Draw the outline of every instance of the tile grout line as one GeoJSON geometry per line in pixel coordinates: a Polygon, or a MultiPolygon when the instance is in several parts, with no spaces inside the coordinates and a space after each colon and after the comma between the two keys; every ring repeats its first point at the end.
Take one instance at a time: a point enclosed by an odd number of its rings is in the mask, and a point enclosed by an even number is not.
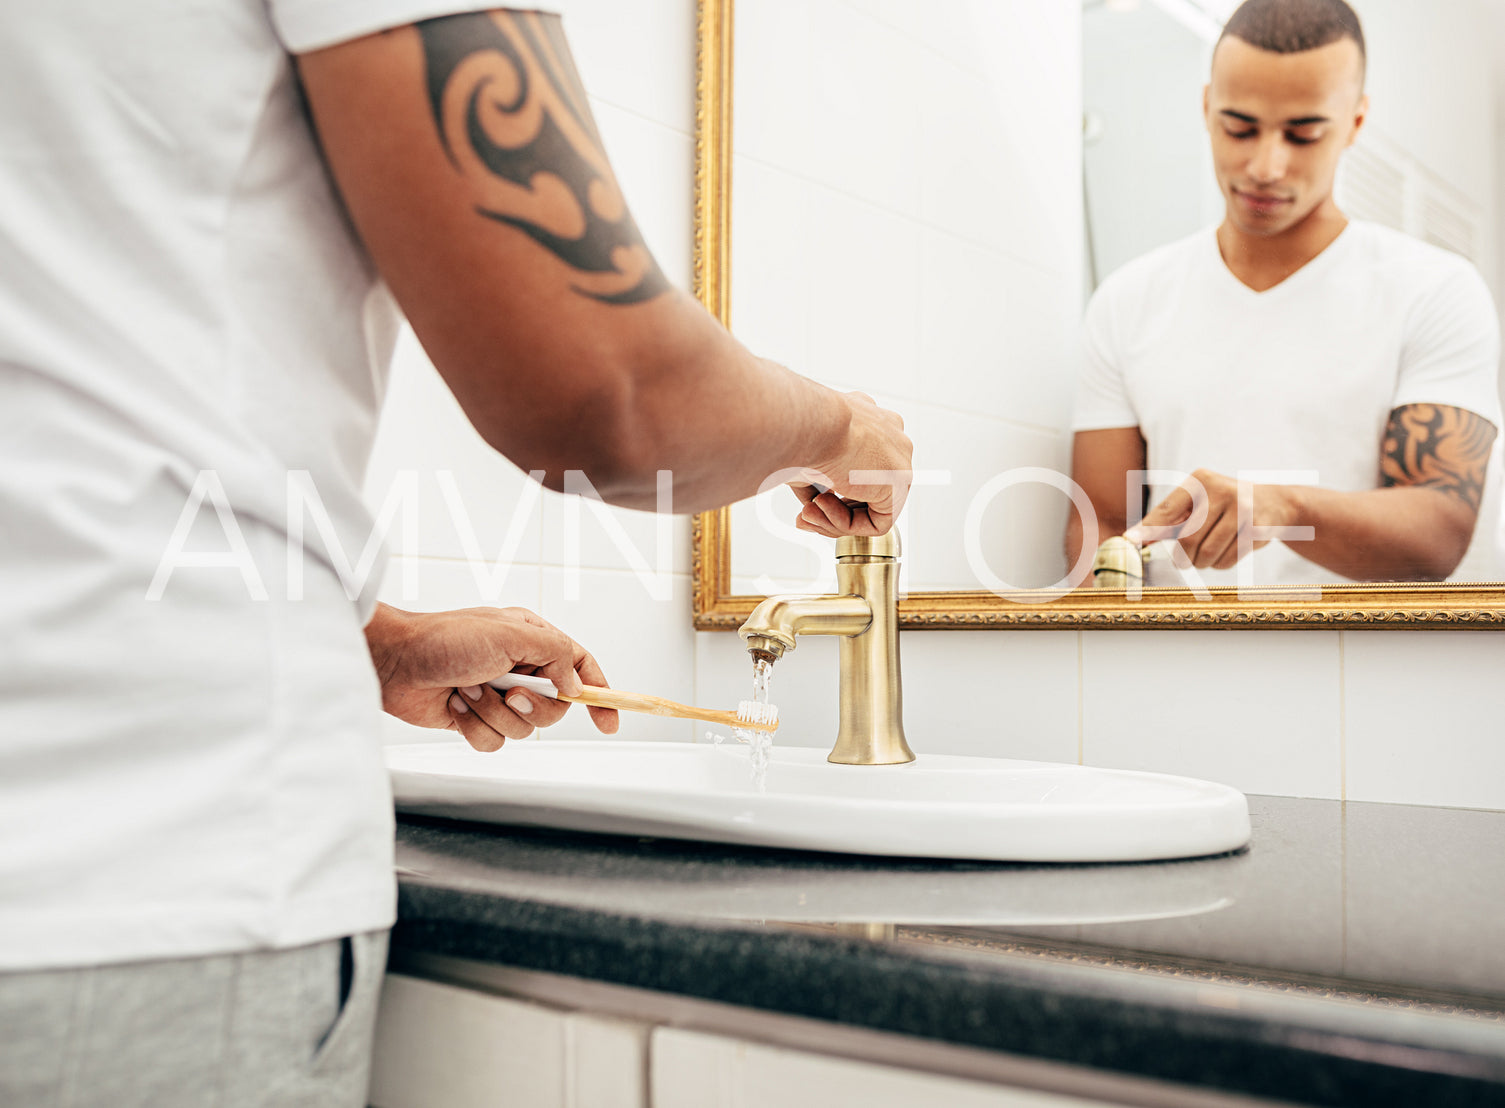
{"type": "Polygon", "coordinates": [[[1339,667],[1338,682],[1339,704],[1339,739],[1340,801],[1347,802],[1346,749],[1346,701],[1347,697],[1345,662],[1346,631],[1338,630],[1338,659],[1339,667]]]}
{"type": "Polygon", "coordinates": [[[1077,676],[1078,680],[1077,711],[1078,765],[1084,765],[1084,631],[1080,628],[1076,630],[1077,642],[1077,676]]]}
{"type": "Polygon", "coordinates": [[[1051,277],[1066,277],[1066,274],[1047,265],[981,241],[969,238],[944,226],[930,221],[920,214],[912,215],[805,172],[799,171],[757,155],[733,150],[733,158],[755,164],[765,171],[771,171],[816,188],[922,230],[945,236],[965,245],[1051,277]]]}

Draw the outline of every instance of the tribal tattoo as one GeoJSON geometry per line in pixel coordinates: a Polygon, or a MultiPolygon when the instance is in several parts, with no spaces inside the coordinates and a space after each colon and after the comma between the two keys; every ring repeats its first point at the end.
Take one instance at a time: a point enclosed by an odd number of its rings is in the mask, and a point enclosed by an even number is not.
{"type": "Polygon", "coordinates": [[[1411,404],[1392,410],[1385,435],[1381,460],[1381,472],[1385,488],[1402,486],[1431,488],[1451,494],[1477,511],[1482,501],[1486,469],[1496,430],[1490,422],[1467,409],[1429,404],[1411,404]]]}
{"type": "Polygon", "coordinates": [[[575,292],[609,304],[633,304],[655,297],[669,288],[632,218],[607,159],[558,17],[529,12],[458,14],[417,23],[425,56],[427,90],[438,136],[452,165],[478,189],[477,215],[522,231],[572,269],[575,292]]]}

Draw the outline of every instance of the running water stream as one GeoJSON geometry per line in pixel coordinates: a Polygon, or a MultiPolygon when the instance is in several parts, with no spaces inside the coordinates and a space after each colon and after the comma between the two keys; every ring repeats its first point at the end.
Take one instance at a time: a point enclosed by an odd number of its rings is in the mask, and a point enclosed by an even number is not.
{"type": "MultiPolygon", "coordinates": [[[[750,760],[755,788],[760,792],[766,791],[766,775],[773,738],[773,732],[760,729],[733,727],[733,734],[740,741],[750,745],[750,760]]],[[[753,702],[761,706],[768,705],[773,663],[772,659],[760,657],[753,660],[753,702]]]]}

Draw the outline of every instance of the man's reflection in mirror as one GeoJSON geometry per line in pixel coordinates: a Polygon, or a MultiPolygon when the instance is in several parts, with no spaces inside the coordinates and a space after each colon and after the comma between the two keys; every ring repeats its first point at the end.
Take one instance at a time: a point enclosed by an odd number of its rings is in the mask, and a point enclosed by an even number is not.
{"type": "MultiPolygon", "coordinates": [[[[1365,51],[1360,20],[1344,0],[1247,0],[1230,18],[1214,51],[1203,107],[1216,175],[1227,208],[1221,224],[1143,255],[1112,274],[1091,299],[1085,321],[1085,353],[1074,418],[1073,475],[1095,506],[1101,538],[1124,533],[1135,542],[1174,538],[1149,565],[1147,584],[1266,585],[1447,578],[1469,548],[1483,496],[1486,468],[1501,420],[1497,387],[1499,327],[1489,290],[1467,260],[1376,224],[1348,219],[1333,200],[1335,173],[1366,120],[1365,51]],[[1131,475],[1144,470],[1174,473],[1140,495],[1131,475]],[[1269,541],[1270,528],[1310,528],[1310,541],[1269,541]]],[[[1073,517],[1066,539],[1068,565],[1075,562],[1084,541],[1081,521],[1073,517]]]]}

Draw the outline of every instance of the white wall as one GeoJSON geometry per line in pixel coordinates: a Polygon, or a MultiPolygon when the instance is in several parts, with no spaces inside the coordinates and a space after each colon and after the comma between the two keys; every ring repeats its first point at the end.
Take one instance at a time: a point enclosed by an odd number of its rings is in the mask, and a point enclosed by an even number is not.
{"type": "MultiPolygon", "coordinates": [[[[908,588],[977,588],[977,578],[963,554],[965,511],[983,480],[1023,466],[1066,469],[1080,256],[1081,214],[1078,170],[1080,101],[1079,19],[1071,4],[960,0],[920,4],[867,0],[760,0],[737,7],[731,271],[732,329],[757,352],[840,389],[868,392],[904,415],[922,470],[951,470],[952,483],[915,498],[904,522],[908,588]]],[[[1060,545],[1037,537],[1063,533],[1068,500],[1037,484],[1003,493],[981,525],[995,573],[1021,588],[1051,585],[1065,575],[1060,545]]],[[[750,503],[733,509],[733,587],[754,593],[759,575],[774,577],[773,592],[807,587],[817,563],[784,534],[770,534],[750,503]]]]}
{"type": "Polygon", "coordinates": [[[1207,81],[1212,45],[1205,37],[1148,1],[1128,11],[1103,6],[1086,10],[1083,17],[1083,109],[1095,123],[1093,137],[1086,143],[1084,158],[1098,283],[1125,263],[1155,247],[1186,236],[1221,219],[1224,204],[1214,174],[1202,110],[1202,90],[1207,81]]]}
{"type": "MultiPolygon", "coordinates": [[[[1505,809],[1505,742],[1500,741],[1498,674],[1505,671],[1505,634],[1474,632],[1019,631],[1015,632],[906,632],[903,636],[907,731],[915,750],[1032,758],[1194,774],[1257,792],[1505,809]]],[[[600,526],[585,518],[579,600],[567,596],[564,499],[545,493],[538,510],[527,517],[501,602],[533,606],[593,649],[615,685],[731,708],[749,694],[750,666],[736,635],[690,631],[687,525],[675,525],[672,598],[654,600],[600,526]]],[[[571,5],[566,23],[609,148],[646,236],[671,278],[688,285],[691,221],[693,4],[685,0],[628,6],[595,0],[571,5]]],[[[416,542],[401,550],[387,596],[400,605],[401,568],[415,569],[419,590],[406,606],[436,608],[475,605],[480,597],[432,472],[454,470],[482,549],[495,556],[514,505],[528,492],[521,475],[490,455],[412,349],[402,358],[372,472],[372,488],[380,490],[396,468],[420,469],[428,515],[416,542]]],[[[836,652],[833,640],[806,640],[775,668],[773,694],[785,721],[780,744],[828,745],[836,730],[836,652]]],[[[1074,37],[1041,35],[1020,44],[1032,53],[1032,73],[1075,72],[1074,37]]],[[[1060,159],[1020,157],[1020,189],[1046,190],[1062,178],[1060,159]]],[[[689,739],[691,725],[624,719],[624,736],[689,739]]],[[[651,562],[654,520],[634,513],[616,513],[651,562]]],[[[582,712],[550,734],[581,738],[590,732],[582,712]]],[[[1076,0],[1052,0],[1065,21],[1076,0]]],[[[1028,116],[1039,104],[1021,97],[1016,110],[1028,116]]],[[[1080,242],[1062,243],[1076,264],[1080,242]]]]}

